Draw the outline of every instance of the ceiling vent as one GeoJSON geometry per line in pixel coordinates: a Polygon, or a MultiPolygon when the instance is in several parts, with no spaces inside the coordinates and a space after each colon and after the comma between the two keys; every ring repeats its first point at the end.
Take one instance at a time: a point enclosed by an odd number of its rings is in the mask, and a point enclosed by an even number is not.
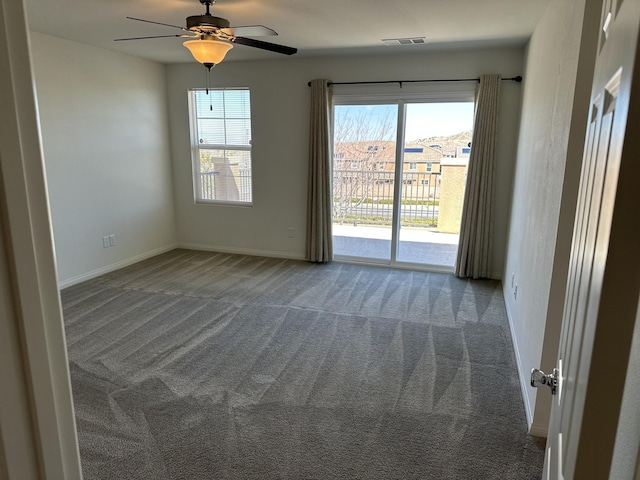
{"type": "Polygon", "coordinates": [[[426,37],[414,37],[410,38],[404,38],[386,39],[382,39],[382,42],[389,46],[408,45],[422,45],[427,44],[426,37]]]}

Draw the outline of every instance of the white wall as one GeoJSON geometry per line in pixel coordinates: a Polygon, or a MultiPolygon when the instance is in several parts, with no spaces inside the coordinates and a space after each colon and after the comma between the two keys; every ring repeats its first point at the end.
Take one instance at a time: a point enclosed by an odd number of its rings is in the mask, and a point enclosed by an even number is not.
{"type": "Polygon", "coordinates": [[[37,33],[32,33],[32,50],[56,250],[59,280],[62,286],[69,285],[175,246],[176,236],[171,174],[165,66],[157,63],[37,33]],[[116,246],[103,249],[102,236],[116,234],[116,246]]]}
{"type": "MultiPolygon", "coordinates": [[[[303,58],[274,56],[274,60],[246,62],[223,62],[212,71],[213,86],[248,86],[251,90],[253,134],[254,207],[210,205],[195,205],[193,192],[188,123],[187,90],[193,87],[205,87],[205,69],[196,63],[168,66],[168,80],[172,154],[178,226],[179,245],[224,251],[296,258],[305,258],[304,237],[306,226],[309,94],[308,81],[315,78],[327,78],[333,81],[361,81],[445,78],[473,78],[483,73],[499,73],[508,78],[522,73],[523,50],[519,48],[427,53],[401,53],[397,50],[389,50],[395,55],[375,56],[350,56],[303,58]],[[290,240],[287,235],[287,227],[295,227],[296,237],[290,240]]],[[[506,247],[507,224],[520,111],[521,85],[503,81],[498,153],[494,260],[492,271],[497,278],[501,275],[506,247]]]]}
{"type": "Polygon", "coordinates": [[[549,389],[535,390],[529,386],[529,372],[534,366],[548,372],[556,366],[575,208],[587,117],[600,10],[599,1],[591,2],[584,16],[585,0],[570,2],[554,2],[550,4],[532,36],[528,47],[521,122],[508,242],[509,246],[504,274],[504,295],[519,363],[522,388],[531,432],[546,437],[551,403],[549,389]],[[517,297],[513,294],[517,284],[517,297]]]}

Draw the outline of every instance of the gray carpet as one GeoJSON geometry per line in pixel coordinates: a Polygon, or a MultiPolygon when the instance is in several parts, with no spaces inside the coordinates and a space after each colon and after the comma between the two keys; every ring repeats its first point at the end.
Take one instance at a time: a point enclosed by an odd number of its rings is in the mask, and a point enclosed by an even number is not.
{"type": "Polygon", "coordinates": [[[500,284],[493,281],[465,281],[449,275],[340,264],[318,265],[298,261],[176,250],[62,291],[62,295],[81,456],[85,480],[126,479],[539,479],[542,471],[543,447],[528,435],[500,284]]]}

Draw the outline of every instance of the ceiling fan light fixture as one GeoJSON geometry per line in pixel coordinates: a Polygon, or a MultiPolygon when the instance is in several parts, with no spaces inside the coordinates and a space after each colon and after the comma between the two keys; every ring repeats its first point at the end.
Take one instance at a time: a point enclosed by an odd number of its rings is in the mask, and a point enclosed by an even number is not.
{"type": "Polygon", "coordinates": [[[230,42],[210,37],[206,37],[196,40],[190,40],[183,43],[183,44],[191,53],[198,62],[204,65],[211,64],[215,65],[220,63],[225,57],[227,53],[234,45],[230,42]]]}

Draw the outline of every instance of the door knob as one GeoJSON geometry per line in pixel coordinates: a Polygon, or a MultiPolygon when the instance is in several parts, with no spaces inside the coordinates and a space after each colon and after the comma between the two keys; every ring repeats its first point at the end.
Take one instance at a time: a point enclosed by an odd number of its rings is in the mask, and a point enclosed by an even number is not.
{"type": "Polygon", "coordinates": [[[550,387],[552,395],[555,395],[557,390],[558,380],[560,372],[557,368],[553,369],[552,373],[546,374],[542,371],[538,369],[534,368],[531,371],[531,386],[536,388],[542,385],[547,385],[550,387]]]}

